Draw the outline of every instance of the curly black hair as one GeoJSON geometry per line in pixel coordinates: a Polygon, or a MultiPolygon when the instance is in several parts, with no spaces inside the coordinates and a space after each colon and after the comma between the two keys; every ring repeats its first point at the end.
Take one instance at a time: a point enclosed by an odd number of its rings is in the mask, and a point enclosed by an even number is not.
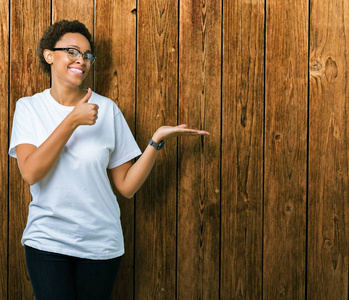
{"type": "Polygon", "coordinates": [[[94,47],[91,35],[89,31],[84,24],[76,20],[72,21],[62,20],[56,22],[47,28],[44,33],[40,40],[36,52],[37,57],[38,55],[40,66],[44,73],[48,73],[51,77],[51,67],[46,61],[43,54],[45,49],[52,50],[55,46],[57,42],[61,39],[64,34],[69,33],[79,33],[86,37],[90,44],[92,52],[94,47]]]}

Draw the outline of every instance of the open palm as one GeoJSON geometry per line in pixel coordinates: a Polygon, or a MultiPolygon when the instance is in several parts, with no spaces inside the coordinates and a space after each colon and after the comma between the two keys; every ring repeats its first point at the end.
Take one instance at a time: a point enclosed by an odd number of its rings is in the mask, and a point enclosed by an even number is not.
{"type": "Polygon", "coordinates": [[[184,124],[180,124],[182,125],[174,126],[163,126],[158,129],[155,133],[153,137],[154,140],[158,142],[161,140],[165,140],[172,137],[185,136],[209,135],[210,135],[209,132],[203,130],[191,129],[185,128],[188,126],[184,124]]]}

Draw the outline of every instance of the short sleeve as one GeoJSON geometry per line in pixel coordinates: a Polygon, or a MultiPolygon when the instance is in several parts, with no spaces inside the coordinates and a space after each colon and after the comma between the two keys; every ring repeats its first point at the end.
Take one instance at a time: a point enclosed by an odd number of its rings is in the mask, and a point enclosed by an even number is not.
{"type": "Polygon", "coordinates": [[[121,165],[125,163],[142,154],[123,115],[118,108],[114,116],[114,122],[115,142],[115,146],[110,156],[108,168],[111,169],[121,165]]]}
{"type": "Polygon", "coordinates": [[[13,122],[11,137],[9,151],[9,155],[13,157],[17,158],[16,150],[16,146],[22,144],[32,144],[36,146],[36,138],[32,123],[28,115],[28,110],[26,106],[21,99],[16,103],[16,107],[14,115],[13,122]]]}

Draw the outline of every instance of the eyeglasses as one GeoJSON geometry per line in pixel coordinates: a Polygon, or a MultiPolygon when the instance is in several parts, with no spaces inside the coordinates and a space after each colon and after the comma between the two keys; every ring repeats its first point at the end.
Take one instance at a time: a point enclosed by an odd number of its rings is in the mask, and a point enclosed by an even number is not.
{"type": "Polygon", "coordinates": [[[82,52],[80,50],[73,48],[54,48],[51,50],[55,51],[59,50],[63,50],[67,51],[67,57],[72,61],[77,61],[79,58],[81,54],[84,61],[85,61],[86,65],[90,66],[93,65],[94,62],[97,57],[90,51],[82,52]]]}

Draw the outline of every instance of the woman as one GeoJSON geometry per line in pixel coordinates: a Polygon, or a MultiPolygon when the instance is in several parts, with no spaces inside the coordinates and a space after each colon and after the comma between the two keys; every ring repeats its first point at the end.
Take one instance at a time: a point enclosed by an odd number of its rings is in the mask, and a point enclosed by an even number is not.
{"type": "Polygon", "coordinates": [[[52,25],[46,30],[40,41],[37,52],[43,71],[51,75],[52,87],[33,96],[20,99],[16,105],[9,154],[17,158],[20,171],[25,181],[29,184],[33,199],[30,204],[27,225],[22,236],[22,243],[25,247],[27,266],[36,299],[109,299],[124,250],[119,208],[107,175],[109,169],[113,183],[122,195],[130,199],[144,182],[151,170],[164,141],[170,137],[196,135],[209,135],[204,131],[186,129],[184,125],[174,127],[168,126],[161,127],[155,132],[143,154],[138,147],[122,114],[114,102],[91,91],[81,89],[81,84],[86,77],[96,57],[93,53],[93,46],[90,33],[81,22],[63,20],[52,25]],[[131,160],[140,155],[139,159],[132,165],[131,160]]]}

